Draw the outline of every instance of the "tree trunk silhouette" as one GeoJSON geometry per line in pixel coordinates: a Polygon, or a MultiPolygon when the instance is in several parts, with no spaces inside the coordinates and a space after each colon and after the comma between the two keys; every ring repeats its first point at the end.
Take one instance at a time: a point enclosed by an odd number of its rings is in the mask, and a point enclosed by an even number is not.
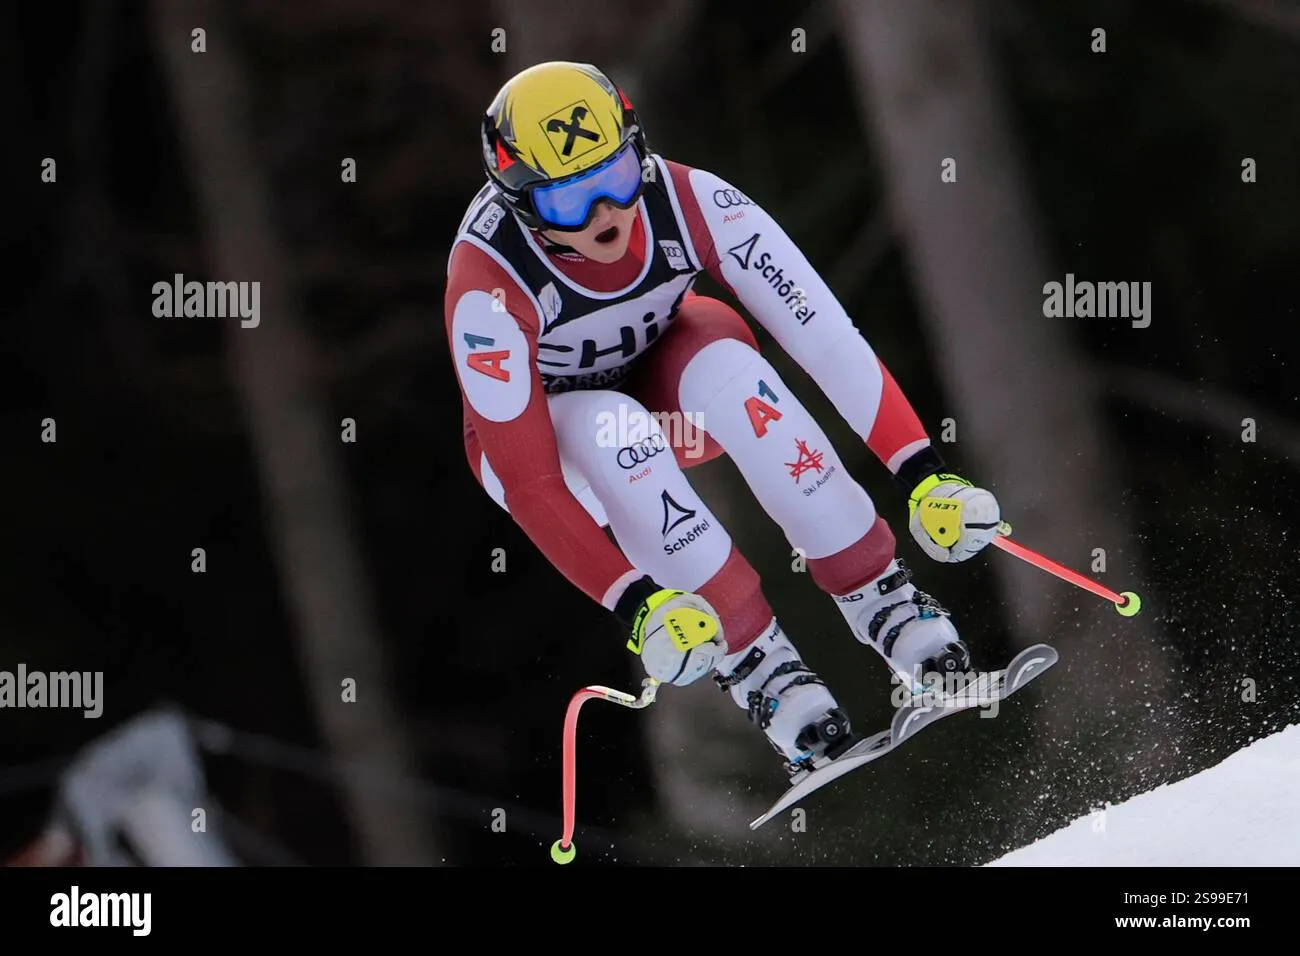
{"type": "Polygon", "coordinates": [[[302,326],[289,262],[276,237],[268,207],[271,193],[263,163],[254,153],[246,84],[218,5],[197,0],[157,0],[150,10],[154,41],[169,86],[210,254],[211,279],[261,282],[261,320],[256,328],[242,328],[237,318],[224,318],[231,373],[243,405],[261,481],[268,531],[296,633],[305,681],[316,717],[335,755],[354,767],[342,786],[361,855],[369,865],[420,865],[438,860],[432,833],[417,805],[385,795],[386,780],[412,773],[411,748],[392,701],[384,649],[364,586],[364,573],[350,529],[342,479],[322,405],[309,372],[312,342],[302,326]],[[206,31],[206,52],[191,52],[191,31],[199,26],[206,31]],[[342,701],[343,680],[355,679],[356,702],[342,701]]]}
{"type": "MultiPolygon", "coordinates": [[[[1121,511],[1123,492],[1113,463],[1120,460],[1102,430],[1103,412],[1097,381],[1082,351],[1072,345],[1067,321],[1042,315],[1044,282],[1065,279],[1043,252],[1043,236],[1017,166],[1013,141],[989,66],[977,5],[926,0],[841,0],[839,10],[843,38],[864,121],[879,145],[889,209],[905,250],[928,337],[933,344],[959,438],[954,448],[939,445],[952,466],[997,495],[1017,540],[1088,574],[1095,548],[1104,548],[1109,576],[1141,592],[1137,545],[1121,511]],[[955,183],[940,179],[945,161],[955,162],[955,183]]],[[[1105,603],[1079,594],[1035,568],[990,548],[986,558],[1001,587],[1018,648],[1046,639],[1060,648],[1070,681],[1068,693],[1044,695],[1044,716],[1088,731],[1087,712],[1108,726],[1118,718],[1101,716],[1158,699],[1160,685],[1170,677],[1144,616],[1122,619],[1105,603]]],[[[930,567],[924,578],[941,595],[943,572],[930,567]]]]}

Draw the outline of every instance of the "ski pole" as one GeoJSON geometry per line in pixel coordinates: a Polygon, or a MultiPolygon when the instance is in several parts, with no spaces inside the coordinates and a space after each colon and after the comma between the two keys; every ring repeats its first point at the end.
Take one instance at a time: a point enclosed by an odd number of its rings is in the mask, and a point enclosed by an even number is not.
{"type": "Polygon", "coordinates": [[[1011,526],[1004,521],[999,524],[998,533],[992,543],[1007,552],[1049,573],[1114,603],[1119,614],[1128,617],[1136,615],[1142,606],[1138,595],[1133,591],[1115,592],[1094,581],[1043,556],[1010,539],[1011,526]]]}
{"type": "Polygon", "coordinates": [[[576,777],[576,734],[578,714],[583,703],[590,699],[602,699],[634,709],[642,709],[654,702],[659,684],[656,679],[647,677],[643,682],[643,688],[639,697],[599,685],[591,685],[576,692],[570,700],[566,714],[563,735],[563,769],[564,835],[551,846],[551,857],[556,863],[563,864],[571,862],[577,852],[572,840],[575,823],[576,777]]]}

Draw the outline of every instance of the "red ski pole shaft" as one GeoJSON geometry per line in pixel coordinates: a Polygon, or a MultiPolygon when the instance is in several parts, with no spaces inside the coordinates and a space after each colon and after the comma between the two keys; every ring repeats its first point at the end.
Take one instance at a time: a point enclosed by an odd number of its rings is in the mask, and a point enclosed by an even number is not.
{"type": "Polygon", "coordinates": [[[583,703],[590,699],[603,699],[634,709],[641,709],[654,702],[659,682],[651,678],[646,678],[640,697],[599,685],[594,685],[581,689],[573,695],[567,708],[563,733],[563,791],[564,825],[563,836],[551,846],[551,857],[556,862],[562,864],[572,861],[577,850],[572,841],[576,817],[576,751],[578,715],[583,703]]]}
{"type": "Polygon", "coordinates": [[[1116,592],[1010,539],[1010,525],[1003,521],[992,543],[1007,552],[1057,577],[1114,603],[1118,612],[1125,616],[1134,616],[1140,610],[1141,602],[1137,594],[1131,591],[1116,592]]]}

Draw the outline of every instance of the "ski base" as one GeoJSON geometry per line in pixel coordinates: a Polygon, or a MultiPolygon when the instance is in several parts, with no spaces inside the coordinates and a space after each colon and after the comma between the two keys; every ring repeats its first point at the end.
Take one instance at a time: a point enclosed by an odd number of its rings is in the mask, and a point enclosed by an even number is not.
{"type": "Polygon", "coordinates": [[[808,795],[850,772],[874,761],[896,749],[923,729],[948,716],[1005,699],[1044,673],[1059,660],[1058,652],[1048,644],[1037,644],[1021,651],[1003,669],[978,673],[965,685],[950,693],[928,692],[898,708],[889,729],[863,739],[837,758],[816,769],[809,771],[783,793],[767,812],[750,823],[750,829],[755,830],[808,795]]]}

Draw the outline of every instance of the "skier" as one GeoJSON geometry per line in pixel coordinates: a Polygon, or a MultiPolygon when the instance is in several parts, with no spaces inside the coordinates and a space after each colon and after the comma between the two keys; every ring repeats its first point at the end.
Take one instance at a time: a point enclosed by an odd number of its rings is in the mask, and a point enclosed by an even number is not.
{"type": "Polygon", "coordinates": [[[809,375],[909,497],[910,532],[927,555],[939,562],[964,561],[982,550],[996,534],[1001,514],[994,495],[949,472],[903,392],[816,271],[772,217],[746,193],[711,172],[676,163],[649,150],[640,119],[622,90],[588,63],[546,62],[524,70],[502,86],[482,118],[481,147],[487,181],[469,205],[450,249],[445,307],[446,327],[463,399],[465,451],[475,478],[565,577],[621,620],[648,676],[682,687],[709,674],[764,732],[793,782],[856,742],[848,717],[776,619],[756,573],[683,473],[693,465],[728,454],[760,504],[802,556],[814,584],[838,604],[852,634],[914,689],[925,676],[966,672],[971,656],[943,607],[911,582],[912,573],[896,555],[896,538],[817,423],[764,356],[747,321],[728,305],[691,289],[701,272],[716,279],[809,375]],[[674,641],[673,626],[693,614],[712,625],[711,639],[691,647],[674,641]],[[935,523],[927,516],[946,513],[956,520],[935,523]]]}

